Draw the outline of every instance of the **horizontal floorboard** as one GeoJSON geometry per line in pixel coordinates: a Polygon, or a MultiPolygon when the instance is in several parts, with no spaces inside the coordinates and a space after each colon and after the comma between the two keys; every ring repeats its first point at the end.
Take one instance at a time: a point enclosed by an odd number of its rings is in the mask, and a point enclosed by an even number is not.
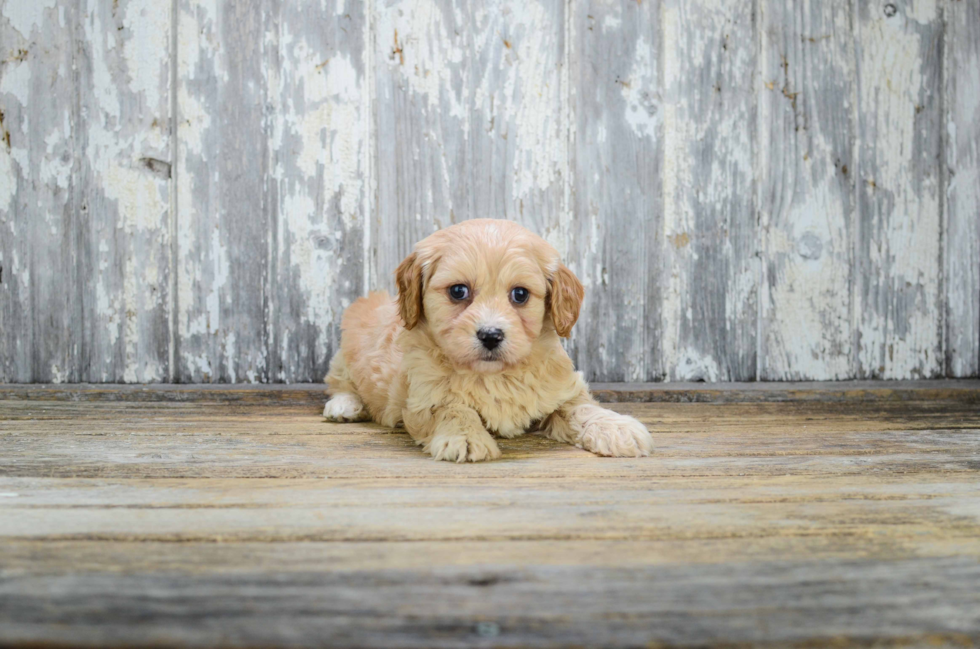
{"type": "MultiPolygon", "coordinates": [[[[710,403],[815,401],[842,402],[922,400],[961,401],[980,404],[980,380],[964,379],[960,380],[796,382],[737,382],[716,384],[696,382],[652,383],[595,383],[590,386],[596,398],[603,402],[687,402],[710,403]]],[[[162,384],[140,385],[104,384],[0,384],[0,400],[49,400],[125,402],[188,401],[322,405],[326,395],[326,385],[316,383],[284,384],[162,384]]]]}

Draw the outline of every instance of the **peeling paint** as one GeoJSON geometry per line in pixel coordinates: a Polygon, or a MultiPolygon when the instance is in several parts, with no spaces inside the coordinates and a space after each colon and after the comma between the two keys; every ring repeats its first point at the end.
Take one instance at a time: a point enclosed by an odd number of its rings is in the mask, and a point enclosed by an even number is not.
{"type": "Polygon", "coordinates": [[[160,97],[161,81],[170,81],[167,72],[169,65],[166,57],[162,57],[161,53],[169,51],[171,9],[168,3],[157,0],[128,0],[123,26],[132,34],[125,41],[124,47],[125,59],[130,78],[129,87],[134,94],[142,94],[147,105],[155,107],[160,105],[160,97]]]}
{"type": "Polygon", "coordinates": [[[29,39],[35,28],[40,28],[47,12],[55,8],[59,0],[29,0],[25,1],[4,2],[2,9],[4,17],[8,19],[11,25],[24,39],[29,39]]]}

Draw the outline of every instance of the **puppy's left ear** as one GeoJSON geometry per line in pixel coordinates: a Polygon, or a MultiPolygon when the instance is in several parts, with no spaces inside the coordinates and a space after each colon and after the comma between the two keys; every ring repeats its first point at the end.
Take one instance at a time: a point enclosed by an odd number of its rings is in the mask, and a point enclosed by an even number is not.
{"type": "Polygon", "coordinates": [[[566,338],[570,337],[572,328],[578,319],[584,296],[584,287],[576,276],[564,264],[560,264],[550,280],[549,305],[553,322],[559,336],[566,338]]]}
{"type": "Polygon", "coordinates": [[[407,329],[412,330],[423,317],[423,296],[422,285],[423,281],[422,266],[418,259],[418,255],[414,252],[405,258],[396,271],[396,281],[398,288],[398,299],[400,314],[407,329]]]}

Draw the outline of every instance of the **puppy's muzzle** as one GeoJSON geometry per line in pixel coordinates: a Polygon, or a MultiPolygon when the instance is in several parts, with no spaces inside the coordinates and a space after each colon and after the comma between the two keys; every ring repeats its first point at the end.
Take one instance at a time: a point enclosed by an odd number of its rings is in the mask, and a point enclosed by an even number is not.
{"type": "Polygon", "coordinates": [[[497,348],[504,339],[506,334],[499,328],[481,328],[476,335],[486,349],[491,351],[497,348]]]}

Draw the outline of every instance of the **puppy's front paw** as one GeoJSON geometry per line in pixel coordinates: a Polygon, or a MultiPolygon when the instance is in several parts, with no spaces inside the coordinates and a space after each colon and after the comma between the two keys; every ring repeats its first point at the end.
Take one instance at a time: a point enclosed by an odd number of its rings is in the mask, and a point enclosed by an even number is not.
{"type": "Polygon", "coordinates": [[[371,418],[367,410],[358,396],[352,393],[342,392],[333,396],[326,404],[323,413],[324,418],[328,421],[333,422],[353,422],[366,421],[371,418]]]}
{"type": "Polygon", "coordinates": [[[589,407],[588,411],[584,412],[580,422],[582,432],[579,438],[581,447],[598,455],[613,457],[646,457],[653,451],[653,437],[644,425],[632,417],[597,407],[589,407]]]}
{"type": "Polygon", "coordinates": [[[449,433],[436,432],[429,442],[425,445],[424,450],[432,455],[433,459],[449,461],[460,463],[486,461],[501,457],[501,452],[497,444],[487,431],[480,430],[472,431],[456,431],[449,433]]]}

